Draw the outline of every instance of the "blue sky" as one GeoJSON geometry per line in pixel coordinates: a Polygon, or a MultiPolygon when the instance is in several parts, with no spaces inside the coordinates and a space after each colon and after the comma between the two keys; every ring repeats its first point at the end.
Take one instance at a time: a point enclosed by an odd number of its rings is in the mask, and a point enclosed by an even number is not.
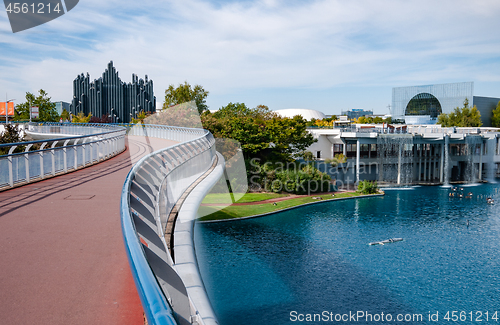
{"type": "Polygon", "coordinates": [[[373,109],[376,113],[387,114],[393,87],[452,82],[475,81],[474,95],[500,97],[500,1],[496,0],[273,0],[251,1],[211,0],[158,0],[140,1],[118,0],[81,0],[75,8],[58,19],[34,28],[12,34],[5,10],[0,10],[0,100],[7,96],[23,103],[25,91],[34,92],[41,88],[47,91],[53,100],[69,101],[72,96],[72,82],[79,73],[90,73],[92,79],[99,78],[109,62],[113,60],[122,80],[129,83],[133,72],[143,78],[146,74],[153,80],[157,101],[161,103],[168,85],[181,83],[200,84],[211,93],[206,102],[212,110],[232,102],[242,102],[251,108],[263,103],[272,109],[297,108],[317,109],[329,114],[339,114],[341,110],[356,108],[373,109]]]}

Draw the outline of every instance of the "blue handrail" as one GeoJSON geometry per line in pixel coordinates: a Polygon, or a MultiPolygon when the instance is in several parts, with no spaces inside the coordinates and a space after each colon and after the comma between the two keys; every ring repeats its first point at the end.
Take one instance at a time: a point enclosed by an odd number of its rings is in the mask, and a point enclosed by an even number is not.
{"type": "MultiPolygon", "coordinates": [[[[136,168],[132,168],[127,177],[122,191],[121,202],[121,222],[127,254],[132,273],[147,320],[149,325],[177,325],[172,310],[165,297],[146,259],[131,218],[129,207],[129,194],[131,182],[135,175],[136,168]]],[[[139,167],[139,164],[134,165],[139,167]]]]}

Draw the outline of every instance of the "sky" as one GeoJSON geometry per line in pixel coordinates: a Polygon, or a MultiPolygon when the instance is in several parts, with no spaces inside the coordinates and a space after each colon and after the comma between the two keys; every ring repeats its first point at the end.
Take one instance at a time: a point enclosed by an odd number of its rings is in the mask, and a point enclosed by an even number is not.
{"type": "Polygon", "coordinates": [[[75,8],[53,21],[13,34],[5,11],[0,9],[0,100],[14,99],[17,104],[25,101],[25,93],[44,89],[54,101],[70,101],[73,95],[72,83],[77,75],[88,72],[93,80],[100,77],[112,59],[123,82],[130,82],[132,73],[152,79],[158,107],[163,102],[165,89],[171,84],[175,86],[186,81],[192,85],[199,84],[210,93],[206,102],[212,111],[233,102],[245,103],[249,108],[262,104],[274,110],[290,108],[314,109],[329,114],[339,114],[343,110],[358,108],[373,110],[377,114],[388,114],[394,87],[473,81],[475,96],[500,97],[500,0],[289,0],[152,0],[140,1],[118,0],[80,0],[75,8]]]}

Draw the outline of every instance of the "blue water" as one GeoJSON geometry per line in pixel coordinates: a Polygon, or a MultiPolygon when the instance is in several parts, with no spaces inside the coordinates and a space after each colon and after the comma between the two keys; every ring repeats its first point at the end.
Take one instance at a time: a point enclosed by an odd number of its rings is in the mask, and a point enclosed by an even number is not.
{"type": "MultiPolygon", "coordinates": [[[[448,198],[449,189],[438,187],[423,187],[402,191],[387,191],[385,197],[326,202],[260,218],[221,223],[197,224],[195,234],[196,248],[203,279],[221,325],[293,324],[300,323],[295,316],[328,312],[328,316],[362,312],[377,316],[390,314],[394,321],[388,322],[360,318],[356,323],[371,324],[396,323],[397,315],[422,315],[423,321],[411,321],[404,324],[476,324],[500,324],[500,185],[485,185],[465,188],[465,192],[473,192],[473,199],[448,198]],[[367,243],[401,236],[405,241],[379,246],[368,246],[367,243]],[[453,322],[451,311],[463,312],[465,320],[453,322]],[[496,205],[485,204],[487,195],[495,199],[496,205]],[[438,322],[429,322],[429,314],[437,313],[438,322]],[[492,319],[497,311],[498,322],[492,319]],[[449,310],[449,320],[443,319],[449,310]]],[[[317,319],[306,324],[325,324],[317,319]]]]}

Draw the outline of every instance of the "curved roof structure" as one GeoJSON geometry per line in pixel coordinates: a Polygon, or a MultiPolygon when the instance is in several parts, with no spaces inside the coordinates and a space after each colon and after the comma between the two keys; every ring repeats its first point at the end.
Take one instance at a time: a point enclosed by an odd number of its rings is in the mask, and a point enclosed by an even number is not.
{"type": "Polygon", "coordinates": [[[284,117],[287,117],[292,118],[297,115],[301,115],[304,119],[308,120],[315,119],[321,119],[319,120],[326,118],[325,114],[317,110],[305,109],[291,108],[293,109],[288,109],[276,110],[275,112],[280,115],[284,117]]]}

